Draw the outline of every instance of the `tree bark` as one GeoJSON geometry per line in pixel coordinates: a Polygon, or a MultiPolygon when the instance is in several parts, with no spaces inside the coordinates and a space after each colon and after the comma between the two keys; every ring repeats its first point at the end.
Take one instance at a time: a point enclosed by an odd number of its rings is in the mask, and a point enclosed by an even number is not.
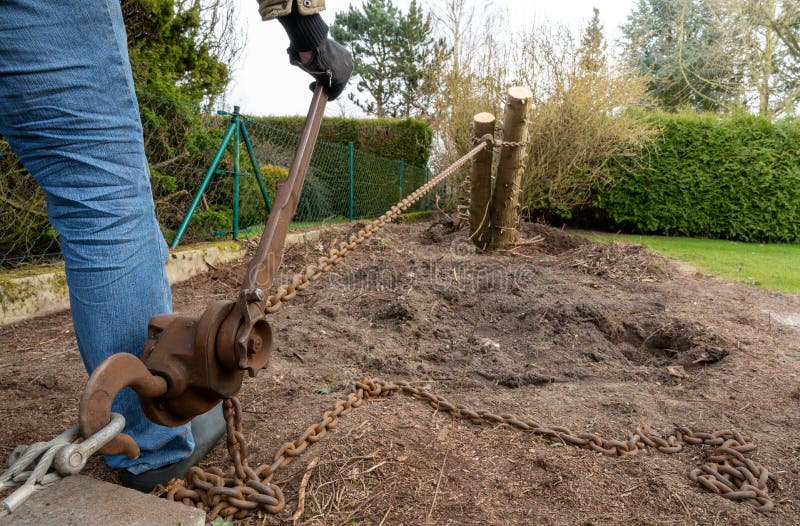
{"type": "Polygon", "coordinates": [[[531,90],[524,87],[513,87],[508,90],[504,119],[504,134],[491,208],[490,219],[490,230],[491,234],[490,249],[495,250],[508,248],[516,244],[519,238],[518,226],[520,215],[520,197],[522,189],[522,180],[527,159],[528,117],[532,96],[531,90]]]}
{"type": "MultiPolygon", "coordinates": [[[[490,219],[491,183],[493,160],[493,148],[491,144],[473,159],[470,176],[471,188],[470,209],[470,235],[475,245],[482,249],[486,248],[489,241],[487,233],[489,231],[490,219]]],[[[494,136],[494,131],[496,119],[491,113],[480,113],[474,116],[473,125],[473,136],[478,140],[487,135],[494,136]]]]}

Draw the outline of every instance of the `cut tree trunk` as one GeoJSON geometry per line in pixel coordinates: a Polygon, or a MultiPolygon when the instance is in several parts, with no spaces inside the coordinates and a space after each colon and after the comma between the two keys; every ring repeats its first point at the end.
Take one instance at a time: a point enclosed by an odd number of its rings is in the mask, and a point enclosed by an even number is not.
{"type": "MultiPolygon", "coordinates": [[[[489,242],[489,237],[491,190],[491,180],[493,161],[493,147],[490,143],[486,148],[473,159],[470,178],[471,185],[470,212],[470,235],[475,245],[482,249],[486,248],[489,242]]],[[[496,119],[492,114],[483,112],[475,115],[473,122],[473,135],[478,141],[486,135],[494,136],[494,131],[496,119]]]]}
{"type": "Polygon", "coordinates": [[[528,117],[532,96],[531,90],[524,87],[513,87],[508,90],[504,119],[504,132],[490,214],[490,231],[491,235],[490,246],[491,250],[506,249],[516,244],[519,238],[518,226],[520,218],[520,197],[522,189],[522,181],[527,157],[528,117]]]}

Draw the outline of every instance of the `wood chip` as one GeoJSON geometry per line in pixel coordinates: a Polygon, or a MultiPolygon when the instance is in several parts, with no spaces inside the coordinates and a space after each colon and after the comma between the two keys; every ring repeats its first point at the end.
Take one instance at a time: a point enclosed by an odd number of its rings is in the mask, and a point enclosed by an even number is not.
{"type": "Polygon", "coordinates": [[[682,379],[687,379],[688,375],[685,370],[683,366],[667,366],[667,371],[669,374],[671,376],[682,379]]]}

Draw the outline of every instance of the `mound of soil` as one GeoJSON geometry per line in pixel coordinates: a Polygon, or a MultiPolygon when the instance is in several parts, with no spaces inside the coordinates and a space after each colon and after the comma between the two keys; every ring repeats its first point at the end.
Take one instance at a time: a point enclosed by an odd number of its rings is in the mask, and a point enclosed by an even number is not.
{"type": "Polygon", "coordinates": [[[450,217],[445,214],[441,214],[423,230],[419,237],[420,241],[425,244],[431,244],[440,243],[450,235],[460,230],[460,226],[450,217]]]}
{"type": "Polygon", "coordinates": [[[671,277],[671,263],[665,258],[648,250],[643,245],[619,243],[588,243],[576,248],[561,253],[562,265],[579,271],[586,274],[618,280],[645,282],[653,282],[665,280],[671,277]]]}
{"type": "Polygon", "coordinates": [[[558,255],[567,251],[593,244],[587,239],[573,234],[566,230],[539,223],[524,223],[521,231],[524,238],[535,238],[539,236],[544,240],[536,245],[537,249],[547,254],[558,255]]]}

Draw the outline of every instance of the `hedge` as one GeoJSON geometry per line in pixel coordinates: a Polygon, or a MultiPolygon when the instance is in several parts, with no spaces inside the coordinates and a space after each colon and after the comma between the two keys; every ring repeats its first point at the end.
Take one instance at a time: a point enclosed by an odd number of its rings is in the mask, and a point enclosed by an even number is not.
{"type": "Polygon", "coordinates": [[[766,118],[743,114],[725,116],[693,113],[672,114],[656,113],[643,116],[662,130],[656,146],[638,156],[617,160],[610,169],[617,184],[595,200],[594,207],[605,213],[611,221],[610,227],[633,232],[767,242],[800,242],[800,119],[785,119],[775,122],[766,118]]]}
{"type": "MultiPolygon", "coordinates": [[[[319,138],[324,141],[342,144],[353,142],[356,149],[368,153],[391,159],[403,159],[406,163],[414,166],[423,167],[427,165],[432,142],[433,133],[429,124],[422,121],[411,119],[362,119],[326,118],[321,125],[319,138]]],[[[260,122],[299,133],[305,121],[304,117],[260,117],[255,119],[260,122]]]]}

